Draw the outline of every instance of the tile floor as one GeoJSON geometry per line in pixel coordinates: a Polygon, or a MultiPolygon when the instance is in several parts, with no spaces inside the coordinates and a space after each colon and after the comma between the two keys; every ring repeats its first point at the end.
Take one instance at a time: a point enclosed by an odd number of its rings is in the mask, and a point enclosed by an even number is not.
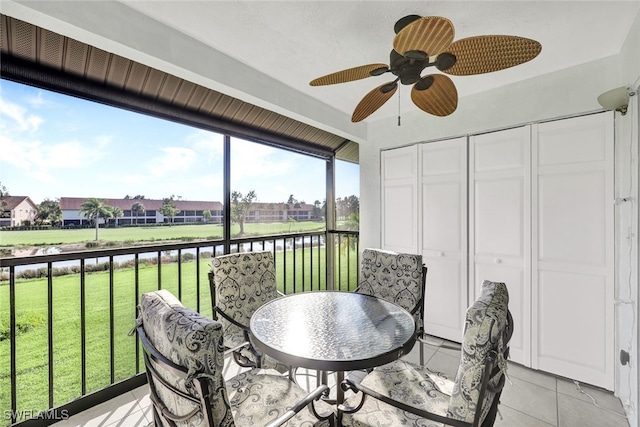
{"type": "MultiPolygon", "coordinates": [[[[509,363],[509,372],[510,381],[506,384],[501,398],[500,413],[495,423],[495,427],[625,427],[629,426],[620,400],[609,392],[583,384],[577,385],[571,380],[528,369],[514,363],[509,363]]],[[[122,395],[54,425],[57,427],[124,427],[147,426],[153,421],[147,385],[122,395]]],[[[459,361],[459,351],[439,347],[443,340],[432,338],[428,338],[424,347],[427,366],[434,370],[454,375],[459,361]]],[[[230,377],[240,372],[241,368],[230,362],[225,369],[225,377],[230,377]]],[[[303,386],[306,379],[315,386],[315,376],[306,376],[302,373],[298,380],[303,386]]],[[[417,363],[419,359],[417,347],[405,358],[417,363]]]]}

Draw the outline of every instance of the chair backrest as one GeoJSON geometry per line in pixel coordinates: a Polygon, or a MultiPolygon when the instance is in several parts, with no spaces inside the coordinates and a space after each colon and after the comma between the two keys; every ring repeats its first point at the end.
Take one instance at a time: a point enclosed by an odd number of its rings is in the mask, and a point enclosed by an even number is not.
{"type": "Polygon", "coordinates": [[[139,338],[144,348],[144,357],[156,425],[172,427],[176,425],[230,427],[234,424],[222,374],[224,359],[223,337],[221,324],[183,306],[172,294],[165,290],[143,294],[139,308],[140,312],[137,329],[139,338]]]}
{"type": "Polygon", "coordinates": [[[398,253],[376,249],[364,249],[361,259],[361,266],[359,282],[355,292],[376,296],[403,307],[415,317],[419,333],[423,327],[425,282],[427,268],[423,266],[422,255],[398,253]]]}
{"type": "Polygon", "coordinates": [[[253,312],[267,302],[278,297],[275,275],[275,265],[273,253],[269,251],[257,251],[259,252],[237,253],[212,258],[213,288],[215,295],[215,310],[219,313],[225,313],[219,320],[224,324],[226,320],[225,316],[248,328],[250,319],[253,312]]]}
{"type": "Polygon", "coordinates": [[[452,418],[471,423],[475,426],[479,426],[493,407],[497,405],[496,397],[501,392],[508,353],[508,342],[513,331],[513,321],[508,310],[509,297],[506,285],[502,283],[483,281],[481,295],[467,310],[462,343],[461,360],[455,379],[447,415],[452,418]]]}

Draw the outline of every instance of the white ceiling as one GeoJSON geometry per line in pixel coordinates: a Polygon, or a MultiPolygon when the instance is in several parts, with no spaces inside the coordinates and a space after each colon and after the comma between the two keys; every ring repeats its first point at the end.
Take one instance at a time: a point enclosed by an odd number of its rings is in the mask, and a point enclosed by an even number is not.
{"type": "MultiPolygon", "coordinates": [[[[249,66],[257,73],[263,73],[350,116],[360,99],[373,88],[392,79],[388,74],[359,81],[330,86],[312,87],[308,84],[313,78],[350,67],[372,63],[388,63],[394,35],[393,26],[398,19],[408,14],[445,16],[453,22],[455,29],[455,40],[475,35],[496,34],[516,35],[537,40],[542,44],[542,53],[531,62],[506,70],[477,76],[451,76],[459,92],[460,103],[464,103],[464,96],[609,56],[618,54],[640,7],[640,1],[419,1],[195,1],[185,0],[163,1],[133,1],[123,0],[124,4],[249,66]]],[[[370,121],[397,115],[399,106],[397,93],[388,103],[366,120],[370,121]]],[[[401,111],[416,110],[409,98],[409,87],[403,87],[400,91],[401,111]]],[[[242,81],[237,86],[242,91],[242,81]]]]}
{"type": "Polygon", "coordinates": [[[364,95],[377,86],[393,79],[388,74],[333,86],[310,87],[308,82],[317,77],[347,68],[373,63],[388,63],[394,35],[393,26],[398,19],[410,14],[448,17],[455,27],[455,40],[476,35],[503,34],[532,38],[542,43],[542,53],[530,62],[505,70],[476,76],[451,76],[459,92],[459,106],[463,105],[466,96],[618,54],[640,10],[640,0],[624,1],[605,0],[543,1],[498,0],[494,1],[458,0],[436,1],[310,1],[131,0],[45,0],[0,0],[0,12],[169,73],[358,142],[367,141],[367,123],[397,115],[399,107],[403,114],[426,115],[411,104],[409,87],[403,87],[381,108],[361,123],[350,123],[352,111],[364,95]]]}

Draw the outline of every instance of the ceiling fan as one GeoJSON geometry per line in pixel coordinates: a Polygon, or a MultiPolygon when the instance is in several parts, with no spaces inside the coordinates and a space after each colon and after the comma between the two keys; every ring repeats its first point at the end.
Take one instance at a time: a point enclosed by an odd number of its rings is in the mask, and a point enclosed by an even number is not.
{"type": "Polygon", "coordinates": [[[515,36],[501,35],[487,35],[464,38],[454,42],[454,27],[450,20],[445,17],[409,15],[395,22],[394,30],[396,34],[390,56],[389,65],[381,63],[369,64],[343,70],[314,79],[310,82],[311,86],[328,85],[358,80],[391,72],[397,79],[378,86],[367,94],[356,107],[351,118],[351,122],[359,122],[380,108],[397,90],[399,82],[405,85],[413,85],[411,92],[411,99],[417,107],[426,112],[438,116],[448,116],[457,109],[458,95],[454,83],[448,76],[438,73],[422,76],[422,70],[434,66],[443,73],[460,76],[486,73],[500,70],[518,65],[534,59],[541,52],[541,44],[534,40],[515,36]]]}

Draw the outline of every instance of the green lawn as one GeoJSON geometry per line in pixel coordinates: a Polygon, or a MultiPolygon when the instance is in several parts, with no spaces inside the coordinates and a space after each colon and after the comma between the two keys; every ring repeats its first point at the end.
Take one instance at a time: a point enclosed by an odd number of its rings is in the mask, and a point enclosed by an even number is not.
{"type": "MultiPolygon", "coordinates": [[[[43,410],[48,408],[48,360],[47,311],[48,295],[46,279],[18,280],[16,287],[16,313],[19,330],[16,349],[17,370],[18,410],[43,410]]],[[[81,395],[80,314],[80,275],[67,275],[53,278],[54,406],[69,402],[81,395]]],[[[87,358],[87,393],[110,385],[109,328],[109,272],[86,274],[85,288],[86,302],[85,315],[87,358]]],[[[137,369],[135,357],[136,339],[127,335],[135,321],[135,281],[134,268],[114,271],[114,358],[115,382],[135,375],[137,369]]],[[[325,289],[325,248],[314,248],[312,263],[308,247],[303,254],[302,250],[295,251],[295,267],[293,251],[276,252],[277,281],[285,293],[325,289]],[[286,290],[282,288],[286,282],[286,290]]],[[[212,314],[208,281],[209,259],[200,259],[200,277],[196,278],[196,261],[182,264],[182,290],[178,290],[178,264],[161,264],[162,287],[180,296],[183,304],[197,310],[197,279],[200,284],[200,312],[207,316],[212,314]]],[[[10,408],[10,351],[7,331],[9,320],[9,288],[6,282],[0,282],[0,413],[10,408]]],[[[351,260],[348,264],[346,250],[341,256],[341,270],[337,275],[336,283],[340,283],[342,290],[352,290],[356,287],[357,267],[357,255],[354,248],[349,251],[351,260]]],[[[158,266],[140,266],[138,294],[158,289],[158,266]]]]}
{"type": "MultiPolygon", "coordinates": [[[[221,224],[198,224],[196,225],[154,226],[144,227],[126,227],[99,229],[99,239],[103,241],[126,242],[175,240],[188,239],[222,239],[223,230],[221,224]]],[[[0,231],[0,247],[11,247],[21,245],[52,245],[95,241],[95,229],[51,229],[49,230],[6,231],[0,231]]],[[[293,222],[289,223],[251,223],[245,224],[245,236],[252,236],[324,230],[325,226],[324,222],[293,222]]],[[[239,232],[239,226],[234,224],[231,230],[233,237],[237,236],[239,232]]]]}

